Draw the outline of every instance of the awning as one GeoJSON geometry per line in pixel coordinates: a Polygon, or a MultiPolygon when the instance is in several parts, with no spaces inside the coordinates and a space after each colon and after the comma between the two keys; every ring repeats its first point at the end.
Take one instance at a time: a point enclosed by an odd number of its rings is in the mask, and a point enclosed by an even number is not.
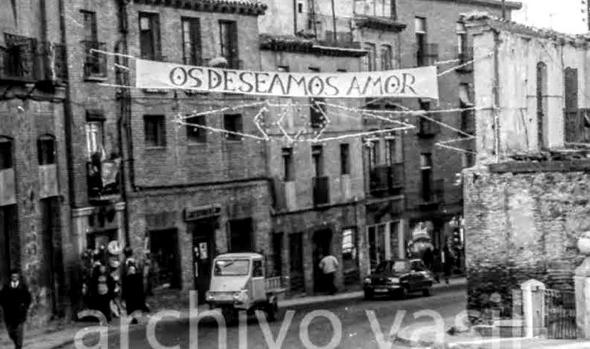
{"type": "Polygon", "coordinates": [[[468,85],[461,84],[459,87],[459,97],[461,102],[464,106],[465,107],[470,107],[474,106],[474,104],[471,100],[468,88],[468,85]]]}

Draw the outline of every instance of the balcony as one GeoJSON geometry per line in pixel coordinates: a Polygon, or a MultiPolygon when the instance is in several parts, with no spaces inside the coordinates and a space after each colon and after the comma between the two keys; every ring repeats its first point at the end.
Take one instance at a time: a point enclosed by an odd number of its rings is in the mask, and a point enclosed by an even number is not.
{"type": "Polygon", "coordinates": [[[65,46],[48,42],[39,42],[35,39],[11,34],[5,34],[6,47],[0,47],[0,80],[24,83],[31,83],[49,81],[53,82],[67,80],[67,75],[65,46]]]}
{"type": "Polygon", "coordinates": [[[101,80],[107,78],[106,59],[106,55],[97,52],[92,50],[97,50],[106,51],[106,44],[102,42],[92,41],[82,41],[82,44],[86,59],[84,63],[84,79],[99,79],[101,80]]]}
{"type": "Polygon", "coordinates": [[[426,189],[424,185],[420,194],[420,198],[419,205],[421,209],[426,209],[426,210],[435,208],[439,205],[444,202],[444,180],[440,179],[441,180],[436,180],[430,183],[430,188],[426,189]]]}
{"type": "Polygon", "coordinates": [[[96,204],[111,203],[119,201],[121,197],[121,186],[120,163],[120,159],[102,160],[96,158],[92,161],[87,163],[87,181],[89,202],[96,204]]]}
{"type": "Polygon", "coordinates": [[[460,73],[468,74],[473,72],[473,66],[474,52],[473,47],[464,47],[458,55],[459,65],[462,67],[458,68],[457,67],[457,72],[460,73]]]}
{"type": "Polygon", "coordinates": [[[370,179],[369,188],[370,195],[374,197],[384,197],[397,195],[401,195],[404,185],[404,167],[403,163],[376,167],[370,171],[369,176],[370,179]]]}
{"type": "Polygon", "coordinates": [[[329,204],[330,203],[329,188],[329,177],[324,176],[322,177],[315,177],[312,179],[313,187],[313,200],[314,206],[329,204]]]}
{"type": "Polygon", "coordinates": [[[416,55],[416,61],[418,67],[434,65],[438,59],[439,53],[438,44],[426,44],[422,45],[415,45],[416,55]]]}
{"type": "MultiPolygon", "coordinates": [[[[440,126],[439,124],[432,121],[424,118],[420,118],[419,123],[419,125],[418,136],[422,138],[430,138],[436,136],[440,131],[440,126]]],[[[430,116],[428,117],[432,118],[434,117],[430,116]]]]}

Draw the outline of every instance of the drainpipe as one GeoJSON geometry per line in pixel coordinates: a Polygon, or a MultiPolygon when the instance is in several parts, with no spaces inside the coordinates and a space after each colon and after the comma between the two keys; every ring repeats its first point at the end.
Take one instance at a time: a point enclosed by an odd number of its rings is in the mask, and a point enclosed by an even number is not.
{"type": "Polygon", "coordinates": [[[496,163],[500,162],[500,121],[499,117],[500,109],[500,90],[499,59],[499,46],[501,42],[500,35],[499,31],[494,31],[494,81],[493,86],[494,108],[494,124],[493,122],[494,130],[494,150],[496,159],[496,163]]]}
{"type": "MultiPolygon", "coordinates": [[[[128,159],[128,161],[122,161],[120,172],[122,191],[122,199],[125,203],[124,217],[125,225],[125,245],[130,245],[130,239],[129,234],[130,230],[128,194],[128,187],[133,191],[135,187],[134,176],[134,167],[132,141],[130,130],[131,106],[131,99],[130,90],[122,88],[117,93],[120,104],[120,115],[117,122],[118,135],[119,139],[119,149],[122,159],[128,159]],[[127,143],[127,155],[125,151],[124,143],[126,139],[127,143]],[[129,173],[129,182],[127,179],[126,173],[129,173]],[[127,182],[131,183],[130,187],[127,182]]],[[[119,9],[118,13],[119,19],[119,29],[121,37],[117,44],[119,53],[128,54],[127,37],[128,33],[127,22],[127,1],[123,0],[119,2],[119,9]]],[[[121,73],[119,83],[122,85],[129,85],[129,80],[128,73],[121,73]]],[[[126,66],[129,59],[117,56],[115,60],[121,60],[122,65],[126,66]]]]}
{"type": "Polygon", "coordinates": [[[336,20],[335,9],[335,5],[334,0],[331,0],[332,13],[333,23],[333,38],[334,42],[337,42],[337,29],[336,20]]]}
{"type": "Polygon", "coordinates": [[[293,34],[296,35],[298,30],[298,25],[297,21],[298,15],[297,0],[293,0],[293,16],[294,30],[293,34]]]}

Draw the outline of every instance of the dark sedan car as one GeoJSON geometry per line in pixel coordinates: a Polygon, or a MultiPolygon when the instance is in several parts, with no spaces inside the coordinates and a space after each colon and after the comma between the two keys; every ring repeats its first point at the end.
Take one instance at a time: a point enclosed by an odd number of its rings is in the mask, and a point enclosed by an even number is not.
{"type": "Polygon", "coordinates": [[[364,294],[366,299],[371,299],[376,295],[387,295],[392,296],[396,295],[404,299],[410,292],[422,292],[424,296],[430,296],[433,283],[432,275],[425,267],[421,260],[413,260],[401,259],[399,260],[390,260],[379,263],[373,273],[364,279],[364,294]]]}

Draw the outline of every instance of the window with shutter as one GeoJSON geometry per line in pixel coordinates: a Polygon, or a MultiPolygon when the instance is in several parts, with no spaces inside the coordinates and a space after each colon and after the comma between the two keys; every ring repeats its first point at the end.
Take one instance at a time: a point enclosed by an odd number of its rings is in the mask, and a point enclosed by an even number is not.
{"type": "Polygon", "coordinates": [[[183,63],[190,65],[201,65],[201,53],[200,22],[199,18],[188,18],[184,17],[182,20],[182,29],[183,51],[183,63]]]}

